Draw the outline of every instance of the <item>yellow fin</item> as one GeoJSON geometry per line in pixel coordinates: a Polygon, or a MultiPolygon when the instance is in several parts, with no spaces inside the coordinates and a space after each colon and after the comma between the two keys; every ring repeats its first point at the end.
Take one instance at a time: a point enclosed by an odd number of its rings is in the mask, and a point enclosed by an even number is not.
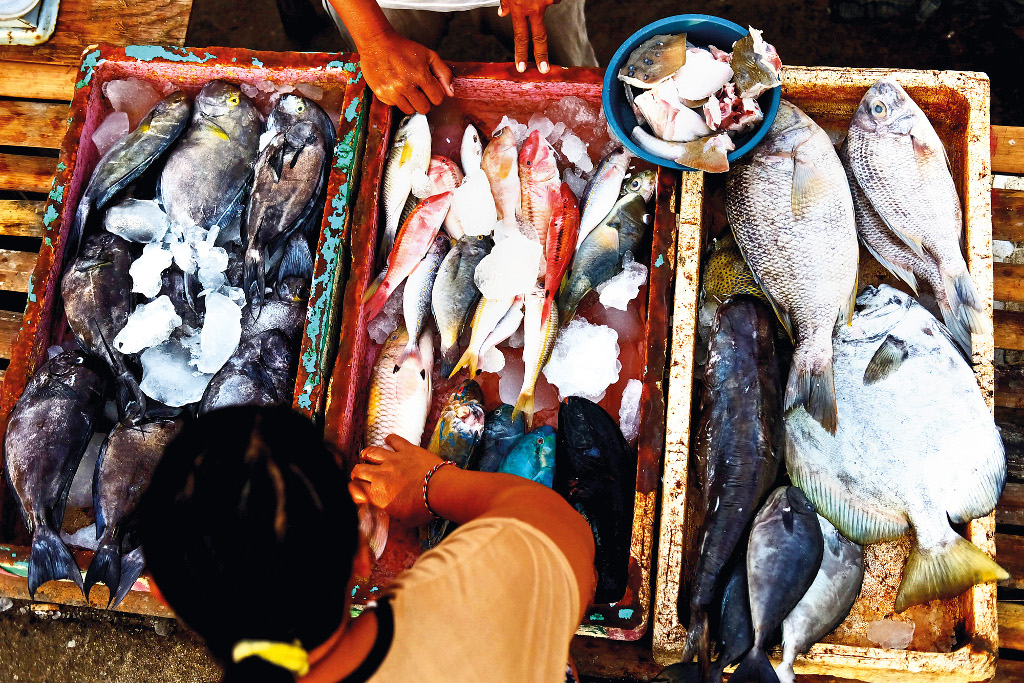
{"type": "Polygon", "coordinates": [[[408,162],[412,155],[413,151],[411,142],[404,141],[402,150],[399,162],[399,165],[403,165],[408,162]]]}
{"type": "Polygon", "coordinates": [[[908,559],[896,598],[894,610],[899,613],[914,605],[926,603],[933,599],[953,597],[959,595],[974,585],[990,581],[997,581],[1009,578],[1009,574],[985,553],[957,534],[952,545],[926,550],[915,545],[908,559]]]}

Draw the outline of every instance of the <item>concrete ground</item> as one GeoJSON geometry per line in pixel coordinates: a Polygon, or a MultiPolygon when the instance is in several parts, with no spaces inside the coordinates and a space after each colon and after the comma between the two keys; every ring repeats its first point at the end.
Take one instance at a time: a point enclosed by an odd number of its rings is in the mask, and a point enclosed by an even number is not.
{"type": "MultiPolygon", "coordinates": [[[[913,20],[867,24],[835,24],[829,19],[826,0],[712,0],[702,3],[656,0],[630,2],[590,0],[587,5],[588,26],[598,57],[604,64],[623,40],[646,23],[674,14],[696,12],[716,15],[763,29],[766,39],[775,44],[785,64],[970,70],[987,72],[992,80],[992,123],[1024,126],[1024,87],[1018,69],[1024,44],[1021,30],[1006,26],[999,16],[982,15],[966,3],[955,5],[949,0],[929,22],[917,25],[913,20]]],[[[107,681],[148,683],[171,682],[203,683],[219,680],[218,670],[195,636],[174,621],[73,608],[35,610],[30,604],[0,599],[0,681],[47,683],[107,681]]],[[[322,9],[316,8],[308,41],[294,41],[284,34],[274,0],[195,0],[187,40],[189,46],[232,46],[266,50],[337,51],[343,49],[334,28],[322,9]]],[[[474,34],[464,21],[456,20],[439,49],[442,57],[455,61],[510,61],[512,52],[493,38],[474,34]]],[[[267,596],[268,602],[290,596],[267,596]]]]}

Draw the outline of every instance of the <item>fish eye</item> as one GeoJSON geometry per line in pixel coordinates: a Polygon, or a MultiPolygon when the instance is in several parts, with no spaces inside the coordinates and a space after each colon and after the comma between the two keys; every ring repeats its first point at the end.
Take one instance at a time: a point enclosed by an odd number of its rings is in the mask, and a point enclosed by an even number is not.
{"type": "Polygon", "coordinates": [[[884,103],[880,100],[875,100],[871,106],[872,112],[877,116],[883,116],[886,111],[886,107],[884,103]]]}
{"type": "Polygon", "coordinates": [[[303,103],[299,103],[296,107],[297,114],[298,113],[303,113],[305,109],[305,105],[303,103]]]}
{"type": "Polygon", "coordinates": [[[235,106],[239,104],[240,99],[237,93],[233,93],[228,96],[227,101],[231,106],[235,106]]]}

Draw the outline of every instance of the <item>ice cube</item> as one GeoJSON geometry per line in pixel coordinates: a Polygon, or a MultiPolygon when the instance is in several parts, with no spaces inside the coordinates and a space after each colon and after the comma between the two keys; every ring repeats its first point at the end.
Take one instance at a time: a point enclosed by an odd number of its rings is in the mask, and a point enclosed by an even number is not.
{"type": "Polygon", "coordinates": [[[571,132],[567,132],[561,139],[561,151],[569,162],[576,165],[581,159],[587,155],[587,144],[580,138],[571,132]]]}
{"type": "Polygon", "coordinates": [[[98,542],[96,524],[94,523],[79,529],[72,534],[68,534],[62,530],[60,536],[65,545],[88,549],[95,551],[98,546],[98,542]]]}
{"type": "Polygon", "coordinates": [[[627,441],[631,442],[638,436],[639,428],[639,415],[642,387],[642,382],[636,379],[630,379],[623,390],[620,403],[619,416],[619,423],[620,429],[627,441]]]}
{"type": "Polygon", "coordinates": [[[176,341],[171,340],[148,349],[140,356],[143,369],[143,377],[140,387],[146,395],[169,406],[178,407],[199,401],[202,397],[213,375],[198,372],[190,365],[191,353],[176,341]]]}
{"type": "Polygon", "coordinates": [[[629,302],[637,296],[640,287],[647,282],[648,270],[644,264],[635,261],[631,252],[627,251],[623,258],[622,271],[618,274],[597,287],[601,303],[607,307],[611,307],[626,311],[629,302]]]}
{"type": "Polygon", "coordinates": [[[459,225],[464,235],[490,235],[497,220],[495,203],[486,174],[481,170],[467,176],[453,194],[451,207],[445,221],[446,226],[452,221],[459,225]]]}
{"type": "Polygon", "coordinates": [[[289,84],[275,84],[275,89],[277,93],[284,94],[292,93],[295,89],[295,87],[289,84]]]}
{"type": "Polygon", "coordinates": [[[528,122],[528,131],[537,130],[543,138],[547,138],[551,135],[556,125],[548,118],[539,112],[535,112],[530,118],[528,122]]]}
{"type": "Polygon", "coordinates": [[[1014,246],[1012,242],[1001,240],[992,240],[992,255],[997,261],[1001,261],[1010,256],[1014,250],[1014,246]]]}
{"type": "Polygon", "coordinates": [[[510,127],[518,146],[521,145],[525,140],[528,134],[528,129],[527,125],[519,123],[516,119],[510,119],[506,114],[492,132],[491,137],[499,130],[506,127],[510,127]]]}
{"type": "Polygon", "coordinates": [[[92,135],[92,139],[101,157],[117,142],[131,131],[128,114],[121,112],[114,112],[108,115],[92,135]]]}
{"type": "Polygon", "coordinates": [[[132,291],[139,293],[148,298],[157,297],[162,287],[162,274],[171,264],[173,259],[171,251],[159,243],[145,244],[141,256],[132,263],[129,270],[133,283],[132,291]]]}
{"type": "Polygon", "coordinates": [[[883,648],[894,649],[906,649],[912,640],[915,629],[915,623],[884,619],[883,620],[867,622],[866,635],[868,639],[883,648]]]}
{"type": "Polygon", "coordinates": [[[376,344],[383,344],[389,335],[397,329],[399,322],[403,317],[402,307],[403,303],[405,282],[402,282],[388,299],[380,313],[367,323],[367,329],[370,337],[376,344]]]}
{"type": "Polygon", "coordinates": [[[571,96],[561,98],[546,108],[544,112],[551,120],[559,122],[567,122],[577,127],[590,125],[598,122],[598,111],[601,105],[599,102],[592,104],[578,97],[571,96]]]}
{"type": "Polygon", "coordinates": [[[567,167],[563,173],[563,181],[569,186],[573,193],[578,199],[582,198],[584,192],[588,181],[575,171],[567,167]]]}
{"type": "Polygon", "coordinates": [[[104,219],[104,228],[108,231],[130,241],[140,243],[152,243],[162,241],[169,228],[169,221],[166,214],[155,200],[143,200],[128,198],[107,210],[104,219]]]}
{"type": "Polygon", "coordinates": [[[164,96],[151,83],[135,78],[130,78],[125,80],[115,80],[104,83],[103,92],[115,111],[126,113],[129,120],[130,129],[134,129],[150,111],[164,96]]]}
{"type": "Polygon", "coordinates": [[[551,132],[546,137],[548,142],[553,145],[559,140],[560,140],[566,129],[566,123],[559,121],[553,125],[551,132]]]}
{"type": "Polygon", "coordinates": [[[227,269],[229,261],[229,257],[228,253],[224,248],[215,246],[210,242],[203,242],[196,245],[196,249],[197,265],[200,270],[205,269],[217,272],[222,272],[227,269]]]}
{"type": "Polygon", "coordinates": [[[499,398],[504,403],[515,405],[522,389],[525,367],[520,353],[510,353],[505,359],[505,365],[499,379],[499,398]]]}
{"type": "Polygon", "coordinates": [[[139,304],[129,317],[125,325],[114,339],[114,347],[123,354],[136,353],[166,340],[175,328],[181,325],[182,321],[175,311],[173,304],[167,295],[163,295],[148,304],[139,304]]]}
{"type": "Polygon", "coordinates": [[[254,86],[248,83],[244,82],[239,85],[241,90],[245,96],[252,99],[256,97],[260,91],[254,86]]]}
{"type": "Polygon", "coordinates": [[[557,339],[549,361],[542,372],[550,383],[558,388],[560,400],[571,395],[584,397],[596,402],[604,398],[607,388],[618,380],[621,364],[618,359],[619,352],[618,335],[614,329],[601,325],[593,325],[581,318],[574,318],[557,339]]]}
{"type": "Polygon", "coordinates": [[[206,312],[201,337],[201,354],[196,367],[201,373],[216,373],[232,355],[237,347],[241,336],[241,309],[227,296],[214,292],[205,297],[206,312]]]}
{"type": "Polygon", "coordinates": [[[268,80],[263,80],[255,84],[256,88],[265,93],[270,93],[275,91],[275,85],[272,81],[268,80]]]}
{"type": "Polygon", "coordinates": [[[535,287],[539,273],[539,265],[543,256],[540,244],[521,235],[513,234],[495,245],[489,254],[480,261],[474,274],[475,284],[485,298],[506,299],[531,290],[535,287]]]}
{"type": "Polygon", "coordinates": [[[169,246],[174,262],[182,272],[187,274],[194,273],[197,268],[197,260],[194,247],[190,242],[172,242],[169,246]]]}
{"type": "Polygon", "coordinates": [[[478,366],[481,372],[496,373],[500,372],[505,367],[506,361],[504,355],[500,350],[495,347],[491,347],[480,357],[478,366]]]}
{"type": "Polygon", "coordinates": [[[575,162],[575,166],[582,172],[588,174],[594,170],[594,166],[593,162],[588,155],[585,154],[581,157],[575,162]]]}
{"type": "Polygon", "coordinates": [[[198,276],[200,281],[203,293],[209,293],[213,291],[218,291],[223,287],[229,283],[224,272],[210,269],[200,268],[198,272],[198,276]]]}
{"type": "Polygon", "coordinates": [[[324,96],[324,90],[320,86],[310,83],[299,82],[295,84],[295,89],[304,96],[308,98],[319,102],[324,96]]]}

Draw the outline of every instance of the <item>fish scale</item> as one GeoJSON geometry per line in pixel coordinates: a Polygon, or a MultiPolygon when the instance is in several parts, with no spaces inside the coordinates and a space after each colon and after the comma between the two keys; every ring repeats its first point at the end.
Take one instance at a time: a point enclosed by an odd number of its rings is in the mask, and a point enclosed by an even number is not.
{"type": "Polygon", "coordinates": [[[481,167],[487,177],[495,202],[498,219],[511,225],[522,215],[522,203],[521,186],[518,168],[518,153],[515,139],[511,128],[505,127],[495,132],[493,137],[484,150],[481,162],[481,167]]]}
{"type": "Polygon", "coordinates": [[[556,205],[560,200],[560,192],[561,182],[559,177],[553,147],[534,129],[524,144],[519,156],[519,172],[522,200],[522,217],[535,230],[544,255],[551,217],[556,205]]]}

